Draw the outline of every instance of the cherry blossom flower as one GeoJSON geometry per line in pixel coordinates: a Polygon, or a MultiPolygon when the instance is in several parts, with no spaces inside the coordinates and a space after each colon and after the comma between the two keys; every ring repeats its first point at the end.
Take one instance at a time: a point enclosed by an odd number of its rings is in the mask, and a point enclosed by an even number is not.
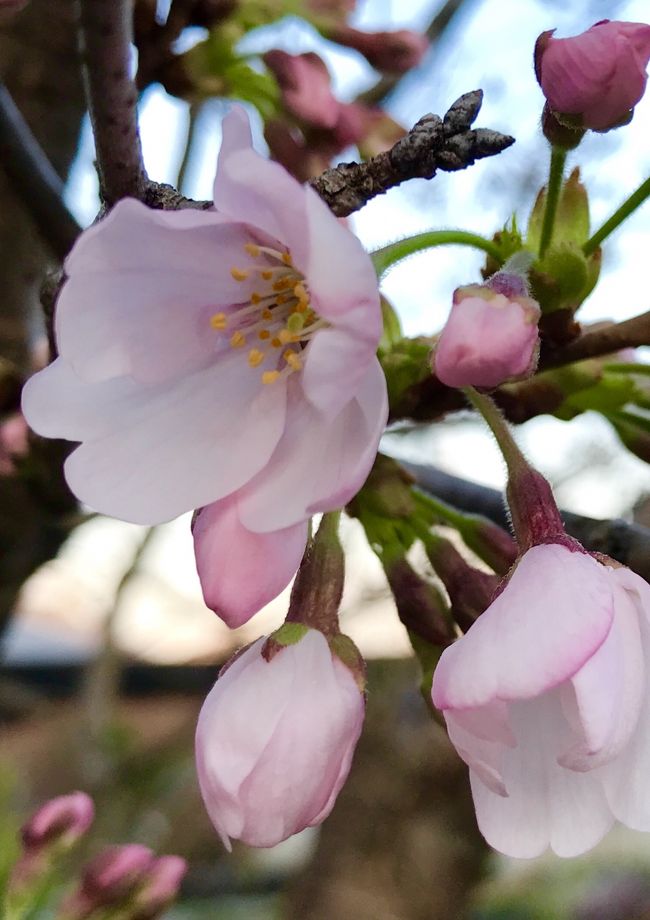
{"type": "Polygon", "coordinates": [[[536,43],[535,62],[537,78],[552,111],[557,114],[571,116],[575,127],[604,131],[629,121],[631,111],[643,96],[647,80],[646,68],[650,57],[650,28],[649,24],[602,20],[578,36],[562,39],[553,38],[553,30],[541,34],[536,43]]]}
{"type": "MultiPolygon", "coordinates": [[[[511,290],[512,285],[496,281],[493,285],[469,285],[457,289],[454,293],[451,313],[436,345],[431,365],[437,377],[448,386],[457,387],[471,386],[495,387],[508,380],[519,379],[532,373],[536,366],[539,348],[538,323],[541,312],[538,304],[526,294],[523,287],[511,290]]],[[[518,281],[517,276],[508,274],[507,279],[518,281]]],[[[498,273],[494,278],[505,277],[505,273],[498,273]]]]}
{"type": "Polygon", "coordinates": [[[317,825],[327,817],[348,774],[365,714],[364,696],[351,670],[332,652],[324,635],[319,630],[307,629],[298,641],[275,650],[274,654],[265,658],[263,637],[251,645],[224,670],[205,701],[198,722],[196,737],[197,770],[204,803],[213,823],[229,850],[231,837],[253,846],[270,847],[307,827],[317,825]]]}
{"type": "Polygon", "coordinates": [[[535,857],[550,847],[560,856],[575,856],[595,846],[616,819],[633,828],[650,831],[650,798],[647,793],[647,777],[650,766],[650,619],[650,587],[633,572],[610,561],[608,566],[574,547],[556,543],[532,546],[521,558],[502,592],[461,639],[444,651],[433,678],[432,702],[444,712],[451,741],[470,768],[470,778],[479,827],[490,844],[510,856],[535,857]]]}
{"type": "Polygon", "coordinates": [[[330,83],[330,77],[326,64],[317,54],[310,52],[298,55],[291,55],[281,50],[275,49],[264,54],[263,59],[275,76],[282,93],[283,102],[289,112],[308,123],[321,128],[333,128],[338,119],[340,103],[333,94],[330,83]]]}
{"type": "Polygon", "coordinates": [[[82,442],[66,461],[65,474],[74,494],[96,510],[134,522],[154,524],[237,494],[237,516],[243,527],[255,533],[270,533],[302,523],[313,513],[341,506],[359,489],[370,469],[387,416],[386,384],[375,354],[382,326],[373,264],[355,237],[337,221],[316,194],[254,151],[245,111],[237,107],[226,117],[214,191],[215,209],[161,212],[129,199],[119,202],[105,219],[84,233],[66,261],[67,276],[56,312],[57,361],[28,381],[23,398],[25,416],[39,434],[82,442]]]}
{"type": "Polygon", "coordinates": [[[21,830],[22,841],[26,849],[37,849],[55,842],[69,845],[85,834],[94,820],[94,805],[92,799],[84,792],[75,792],[70,794],[59,796],[47,801],[34,813],[21,830]]]}

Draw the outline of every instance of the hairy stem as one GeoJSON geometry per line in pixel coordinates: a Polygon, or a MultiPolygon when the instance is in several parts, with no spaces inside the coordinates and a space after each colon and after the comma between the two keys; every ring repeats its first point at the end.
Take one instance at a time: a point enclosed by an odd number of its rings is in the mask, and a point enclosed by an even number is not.
{"type": "Polygon", "coordinates": [[[586,256],[591,255],[607,237],[623,223],[650,195],[650,176],[632,193],[610,217],[593,235],[583,246],[583,251],[586,256]]]}
{"type": "Polygon", "coordinates": [[[461,245],[475,248],[488,254],[500,264],[502,260],[500,250],[493,242],[479,235],[460,230],[442,230],[425,232],[393,243],[374,251],[371,255],[378,277],[383,276],[389,268],[409,255],[442,245],[461,245]]]}
{"type": "Polygon", "coordinates": [[[567,152],[564,148],[552,147],[548,185],[547,188],[546,201],[540,238],[539,255],[543,257],[551,242],[562,185],[562,181],[567,152]]]}

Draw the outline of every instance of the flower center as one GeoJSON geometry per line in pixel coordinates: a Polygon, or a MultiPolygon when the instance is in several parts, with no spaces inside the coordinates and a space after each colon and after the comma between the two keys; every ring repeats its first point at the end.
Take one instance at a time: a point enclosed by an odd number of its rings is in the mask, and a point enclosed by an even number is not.
{"type": "Polygon", "coordinates": [[[246,270],[231,267],[231,275],[238,282],[248,281],[252,275],[259,278],[259,288],[250,294],[250,299],[227,312],[217,312],[210,318],[210,325],[218,332],[229,336],[229,347],[235,349],[248,348],[247,362],[252,369],[267,364],[261,375],[262,384],[270,384],[302,369],[302,351],[316,332],[328,325],[312,310],[308,285],[305,279],[293,265],[290,252],[246,242],[244,248],[253,259],[260,260],[258,265],[246,270]]]}

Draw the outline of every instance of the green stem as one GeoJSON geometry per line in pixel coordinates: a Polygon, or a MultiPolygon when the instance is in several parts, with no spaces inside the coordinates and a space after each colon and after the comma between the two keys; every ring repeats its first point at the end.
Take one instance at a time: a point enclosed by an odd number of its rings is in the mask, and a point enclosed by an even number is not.
{"type": "Polygon", "coordinates": [[[501,266],[503,258],[499,248],[495,243],[479,235],[460,230],[440,230],[421,233],[393,243],[376,250],[370,254],[378,277],[382,277],[388,269],[409,255],[442,245],[460,245],[472,247],[488,254],[501,266]]]}
{"type": "Polygon", "coordinates": [[[546,201],[540,238],[539,255],[543,257],[551,242],[562,185],[564,167],[568,151],[562,148],[552,147],[549,176],[546,194],[546,201]]]}
{"type": "Polygon", "coordinates": [[[639,207],[650,195],[650,176],[636,189],[583,246],[583,253],[587,256],[591,255],[603,241],[607,237],[639,207]]]}
{"type": "Polygon", "coordinates": [[[520,470],[528,467],[528,463],[513,437],[510,427],[494,401],[488,396],[479,392],[472,387],[467,387],[462,389],[467,398],[482,417],[492,432],[503,456],[507,466],[508,472],[511,477],[520,470]]]}

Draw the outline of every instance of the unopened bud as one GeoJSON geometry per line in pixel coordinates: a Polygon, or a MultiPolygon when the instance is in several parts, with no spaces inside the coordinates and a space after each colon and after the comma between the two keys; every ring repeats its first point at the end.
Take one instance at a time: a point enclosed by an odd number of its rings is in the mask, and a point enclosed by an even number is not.
{"type": "Polygon", "coordinates": [[[428,557],[435,571],[445,586],[452,605],[452,614],[460,627],[466,631],[471,625],[488,607],[498,586],[498,577],[475,568],[468,563],[450,541],[437,535],[432,535],[425,545],[428,557]]]}
{"type": "Polygon", "coordinates": [[[147,874],[145,882],[135,898],[134,908],[129,920],[156,920],[162,913],[176,898],[179,892],[182,881],[187,872],[187,863],[185,859],[175,855],[167,855],[156,859],[147,874]]]}
{"type": "Polygon", "coordinates": [[[400,75],[419,65],[429,46],[429,41],[423,34],[408,30],[389,31],[372,33],[360,31],[346,26],[333,30],[330,35],[331,39],[339,44],[353,48],[361,53],[375,69],[387,73],[400,75]]]}
{"type": "Polygon", "coordinates": [[[110,847],[102,851],[88,863],[83,872],[80,887],[64,904],[61,916],[69,920],[84,920],[100,909],[121,907],[128,899],[134,896],[146,878],[154,861],[154,856],[151,850],[139,844],[128,844],[110,847]]]}

